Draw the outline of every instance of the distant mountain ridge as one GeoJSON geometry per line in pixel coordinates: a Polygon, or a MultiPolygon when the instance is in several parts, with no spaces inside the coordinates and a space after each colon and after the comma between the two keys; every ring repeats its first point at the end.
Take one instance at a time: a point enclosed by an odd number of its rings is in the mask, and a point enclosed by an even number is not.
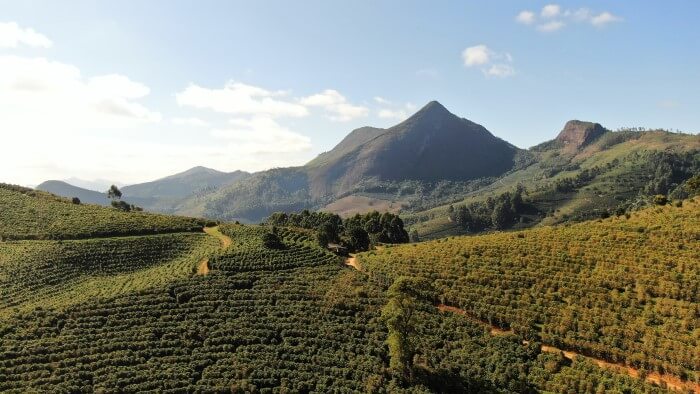
{"type": "MultiPolygon", "coordinates": [[[[152,211],[167,212],[171,213],[177,210],[180,203],[198,193],[210,193],[219,188],[250,176],[250,172],[236,171],[228,173],[201,166],[197,166],[182,172],[153,181],[121,187],[122,199],[152,211]]],[[[106,194],[72,185],[67,181],[45,181],[36,187],[36,189],[49,192],[57,195],[70,198],[77,197],[84,203],[104,205],[109,205],[110,201],[106,194]]]]}
{"type": "Polygon", "coordinates": [[[354,130],[330,151],[323,153],[304,166],[262,172],[222,188],[211,195],[200,206],[202,215],[232,220],[258,221],[275,211],[315,207],[356,191],[359,185],[413,181],[417,182],[468,181],[480,178],[498,176],[512,169],[515,164],[515,157],[521,150],[511,144],[496,137],[482,126],[454,115],[436,101],[432,101],[406,120],[388,129],[365,127],[354,130]]]}
{"type": "Polygon", "coordinates": [[[105,206],[109,205],[110,201],[107,197],[106,193],[102,193],[72,185],[64,181],[52,180],[51,180],[40,183],[35,189],[48,192],[59,196],[71,198],[76,197],[83,203],[100,205],[105,206]]]}
{"type": "MultiPolygon", "coordinates": [[[[418,227],[420,234],[448,234],[455,231],[455,224],[446,215],[448,205],[461,201],[478,201],[514,190],[519,185],[526,187],[538,199],[522,226],[585,218],[614,210],[651,192],[660,193],[677,187],[694,167],[700,144],[700,136],[665,132],[661,130],[612,132],[598,123],[578,120],[568,121],[555,138],[526,150],[518,148],[494,135],[481,125],[451,113],[437,101],[431,101],[408,119],[390,128],[363,127],[353,130],[332,149],[319,155],[303,166],[273,169],[252,174],[239,171],[227,173],[199,166],[152,182],[122,187],[124,199],[152,211],[233,221],[258,222],[276,211],[323,210],[334,212],[365,212],[383,207],[399,209],[408,224],[426,223],[418,227]],[[673,176],[663,177],[663,172],[653,167],[661,163],[673,176]]],[[[53,185],[49,191],[69,197],[88,191],[53,185]]],[[[89,193],[86,202],[99,197],[89,193]]]]}

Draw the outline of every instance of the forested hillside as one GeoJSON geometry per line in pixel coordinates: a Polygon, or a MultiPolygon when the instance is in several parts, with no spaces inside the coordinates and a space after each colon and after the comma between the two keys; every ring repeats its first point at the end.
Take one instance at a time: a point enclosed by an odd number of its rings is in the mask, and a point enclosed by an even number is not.
{"type": "Polygon", "coordinates": [[[681,199],[689,196],[684,183],[700,171],[700,136],[659,131],[624,131],[591,133],[595,126],[589,123],[577,122],[578,128],[568,124],[557,139],[531,148],[534,159],[529,166],[511,172],[487,185],[482,186],[450,202],[430,209],[432,198],[426,198],[405,208],[401,214],[407,225],[418,232],[423,239],[507,228],[526,228],[531,226],[583,221],[628,212],[650,204],[655,195],[663,195],[670,199],[681,199]],[[523,201],[519,210],[508,206],[504,220],[493,220],[505,216],[495,208],[519,190],[523,201]],[[460,208],[466,208],[468,215],[458,215],[460,208]],[[568,140],[581,142],[564,144],[568,140]]]}

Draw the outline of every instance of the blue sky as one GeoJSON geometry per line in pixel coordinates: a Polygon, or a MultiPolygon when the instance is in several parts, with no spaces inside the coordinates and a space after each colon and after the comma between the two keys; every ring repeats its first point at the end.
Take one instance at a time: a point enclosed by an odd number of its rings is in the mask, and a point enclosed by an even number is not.
{"type": "Polygon", "coordinates": [[[276,166],[299,165],[330,148],[352,129],[365,125],[389,127],[434,98],[454,113],[486,126],[494,134],[524,148],[554,137],[569,118],[596,121],[611,129],[624,126],[660,127],[695,132],[700,128],[700,29],[696,22],[700,4],[695,1],[644,2],[404,1],[260,1],[252,2],[216,1],[70,1],[0,1],[0,118],[5,153],[0,158],[0,181],[33,185],[45,179],[103,178],[130,183],[148,180],[200,165],[226,170],[260,170],[276,166]]]}

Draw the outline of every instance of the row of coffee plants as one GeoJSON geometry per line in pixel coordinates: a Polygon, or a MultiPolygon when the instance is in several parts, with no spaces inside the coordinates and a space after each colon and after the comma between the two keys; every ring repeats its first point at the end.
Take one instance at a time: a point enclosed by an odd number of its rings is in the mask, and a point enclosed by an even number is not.
{"type": "Polygon", "coordinates": [[[74,204],[69,200],[48,193],[0,183],[0,241],[30,239],[36,240],[55,239],[73,239],[125,235],[135,235],[201,231],[206,222],[201,219],[171,216],[141,212],[125,212],[112,208],[107,208],[95,205],[74,204]]]}
{"type": "Polygon", "coordinates": [[[218,249],[219,244],[217,239],[204,234],[181,233],[147,236],[67,241],[20,241],[0,243],[0,315],[37,306],[58,308],[95,297],[107,297],[164,283],[190,275],[197,266],[197,262],[218,249]]]}
{"type": "Polygon", "coordinates": [[[398,246],[359,255],[358,260],[362,268],[382,283],[391,283],[399,274],[428,278],[437,290],[441,302],[459,307],[493,325],[513,329],[522,337],[614,362],[695,380],[700,379],[700,215],[700,203],[687,199],[681,207],[674,206],[656,207],[615,218],[566,226],[541,228],[527,231],[445,239],[413,245],[398,246]]]}
{"type": "Polygon", "coordinates": [[[429,300],[415,299],[415,312],[407,309],[412,376],[407,380],[398,378],[392,370],[387,344],[387,323],[381,312],[389,302],[384,287],[371,277],[343,266],[304,234],[294,235],[291,229],[276,232],[282,244],[271,264],[266,254],[255,254],[255,250],[266,249],[261,238],[274,230],[261,227],[223,225],[222,232],[233,238],[233,244],[214,259],[221,263],[206,276],[194,276],[104,299],[91,299],[61,310],[36,309],[11,316],[0,323],[0,391],[5,392],[241,392],[263,393],[296,392],[320,393],[335,392],[417,393],[454,392],[532,393],[543,390],[566,392],[558,382],[582,386],[590,380],[598,391],[654,393],[661,391],[617,375],[609,377],[602,372],[576,373],[582,368],[540,355],[538,346],[523,346],[517,337],[491,337],[481,325],[457,315],[438,312],[429,300]],[[305,253],[307,247],[316,247],[316,253],[305,253]]]}

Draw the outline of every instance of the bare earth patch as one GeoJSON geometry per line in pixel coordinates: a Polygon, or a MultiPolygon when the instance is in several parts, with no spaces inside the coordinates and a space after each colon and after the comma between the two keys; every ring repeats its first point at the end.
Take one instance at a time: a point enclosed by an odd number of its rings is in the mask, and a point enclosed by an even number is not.
{"type": "Polygon", "coordinates": [[[351,195],[332,202],[321,209],[323,211],[334,213],[342,217],[347,217],[352,216],[358,213],[362,214],[373,211],[377,211],[381,213],[387,212],[394,213],[398,213],[405,204],[407,203],[403,201],[393,201],[373,198],[362,196],[351,195]]]}
{"type": "MultiPolygon", "coordinates": [[[[232,243],[232,239],[220,232],[218,225],[214,227],[205,227],[204,232],[219,239],[221,243],[221,250],[227,249],[232,243]]],[[[197,272],[198,275],[206,275],[210,272],[209,263],[209,257],[202,259],[198,265],[197,272]]]]}

